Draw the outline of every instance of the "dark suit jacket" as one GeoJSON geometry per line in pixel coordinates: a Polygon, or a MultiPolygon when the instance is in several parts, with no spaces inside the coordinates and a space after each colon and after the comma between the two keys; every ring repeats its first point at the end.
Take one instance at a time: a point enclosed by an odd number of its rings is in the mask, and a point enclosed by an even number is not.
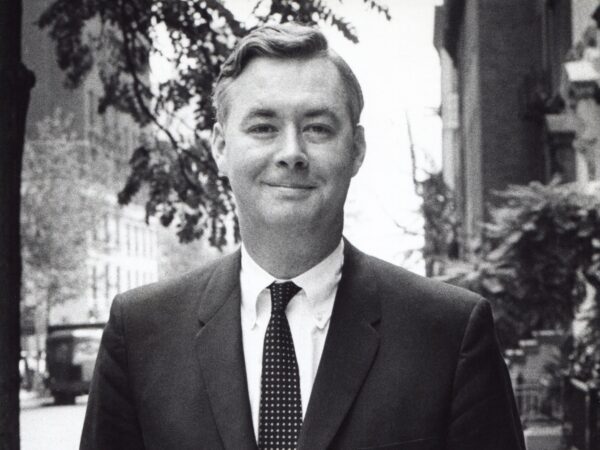
{"type": "MultiPolygon", "coordinates": [[[[371,448],[414,450],[524,450],[522,433],[507,371],[499,350],[488,303],[470,292],[426,279],[362,253],[346,242],[345,260],[326,341],[300,437],[300,450],[371,448]]],[[[116,297],[104,334],[91,389],[80,449],[110,450],[167,449],[256,449],[248,398],[240,320],[239,251],[201,269],[174,280],[142,287],[116,297]]]]}

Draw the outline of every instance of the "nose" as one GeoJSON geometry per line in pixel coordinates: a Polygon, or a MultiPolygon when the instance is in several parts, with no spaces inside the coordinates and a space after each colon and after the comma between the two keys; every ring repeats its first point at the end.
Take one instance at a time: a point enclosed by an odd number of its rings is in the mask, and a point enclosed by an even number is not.
{"type": "Polygon", "coordinates": [[[287,130],[283,137],[280,148],[277,154],[277,158],[276,162],[277,166],[292,169],[305,169],[308,165],[308,160],[304,143],[301,134],[292,128],[292,129],[287,130]]]}

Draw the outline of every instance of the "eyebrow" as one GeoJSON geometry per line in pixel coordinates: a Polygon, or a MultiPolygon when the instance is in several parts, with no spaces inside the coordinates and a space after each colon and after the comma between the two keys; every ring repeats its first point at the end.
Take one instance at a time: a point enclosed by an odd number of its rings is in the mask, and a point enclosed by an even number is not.
{"type": "Polygon", "coordinates": [[[261,117],[266,118],[272,118],[276,116],[276,114],[273,110],[265,108],[251,108],[244,116],[242,121],[246,121],[250,119],[258,117],[261,118],[261,117]]]}
{"type": "Polygon", "coordinates": [[[326,107],[322,107],[324,108],[318,108],[310,110],[304,115],[306,116],[304,117],[311,118],[322,116],[326,116],[338,124],[340,123],[340,120],[336,113],[330,109],[326,107]]]}
{"type": "MultiPolygon", "coordinates": [[[[243,123],[256,118],[273,118],[277,116],[277,114],[274,110],[266,108],[257,107],[249,110],[243,117],[242,122],[243,123]]],[[[329,118],[337,124],[340,124],[340,119],[336,113],[330,109],[326,107],[318,107],[320,108],[309,109],[304,115],[305,118],[313,118],[321,116],[325,116],[329,118]]]]}

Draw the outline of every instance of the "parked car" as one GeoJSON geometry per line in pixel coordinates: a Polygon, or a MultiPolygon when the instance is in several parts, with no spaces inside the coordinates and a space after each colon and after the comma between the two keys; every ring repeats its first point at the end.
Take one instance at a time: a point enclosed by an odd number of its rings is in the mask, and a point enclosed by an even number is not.
{"type": "Polygon", "coordinates": [[[86,323],[84,324],[65,324],[48,326],[46,342],[46,365],[47,369],[46,384],[57,404],[73,404],[76,396],[88,393],[102,334],[105,323],[86,323]]]}

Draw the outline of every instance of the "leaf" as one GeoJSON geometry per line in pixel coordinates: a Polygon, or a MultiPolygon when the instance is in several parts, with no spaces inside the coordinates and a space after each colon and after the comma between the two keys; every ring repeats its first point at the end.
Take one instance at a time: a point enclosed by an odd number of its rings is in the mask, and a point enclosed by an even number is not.
{"type": "MultiPolygon", "coordinates": [[[[78,87],[94,68],[99,75],[104,90],[97,110],[102,114],[111,107],[128,114],[142,127],[152,127],[152,134],[160,134],[160,141],[143,143],[147,153],[146,158],[139,149],[134,150],[128,179],[118,195],[119,202],[127,203],[140,193],[147,193],[146,215],[159,215],[163,224],[181,223],[177,233],[182,240],[189,241],[207,235],[211,244],[221,248],[229,236],[239,240],[239,229],[228,182],[220,178],[209,150],[201,140],[213,127],[215,120],[212,102],[212,91],[222,64],[237,40],[250,31],[248,24],[238,20],[221,0],[161,0],[53,0],[40,17],[37,25],[47,30],[54,41],[59,65],[64,72],[67,86],[78,87]],[[148,63],[150,56],[165,55],[156,38],[158,27],[165,31],[172,48],[172,54],[167,56],[173,66],[172,77],[164,81],[155,89],[149,84],[148,63]],[[174,132],[171,126],[183,111],[193,110],[193,142],[174,132]]],[[[251,20],[259,23],[296,21],[309,24],[320,22],[331,24],[350,41],[357,42],[358,38],[354,26],[320,0],[272,0],[268,2],[257,2],[254,14],[268,8],[268,12],[251,20]]],[[[378,1],[364,0],[375,13],[389,20],[389,10],[378,1]]]]}
{"type": "Polygon", "coordinates": [[[526,186],[511,186],[503,191],[495,193],[499,202],[490,207],[490,222],[484,225],[483,253],[475,256],[475,266],[481,268],[470,275],[480,281],[469,286],[489,298],[494,306],[494,312],[502,342],[512,342],[530,336],[533,330],[548,328],[569,329],[577,308],[584,298],[593,298],[595,309],[581,338],[586,340],[573,355],[571,370],[583,377],[592,376],[591,355],[600,355],[600,274],[600,240],[599,197],[582,192],[574,185],[532,183],[526,186]]]}
{"type": "Polygon", "coordinates": [[[490,294],[495,295],[499,294],[503,292],[504,292],[504,288],[502,284],[497,278],[493,277],[487,277],[489,278],[484,278],[481,282],[483,286],[490,294]]]}

